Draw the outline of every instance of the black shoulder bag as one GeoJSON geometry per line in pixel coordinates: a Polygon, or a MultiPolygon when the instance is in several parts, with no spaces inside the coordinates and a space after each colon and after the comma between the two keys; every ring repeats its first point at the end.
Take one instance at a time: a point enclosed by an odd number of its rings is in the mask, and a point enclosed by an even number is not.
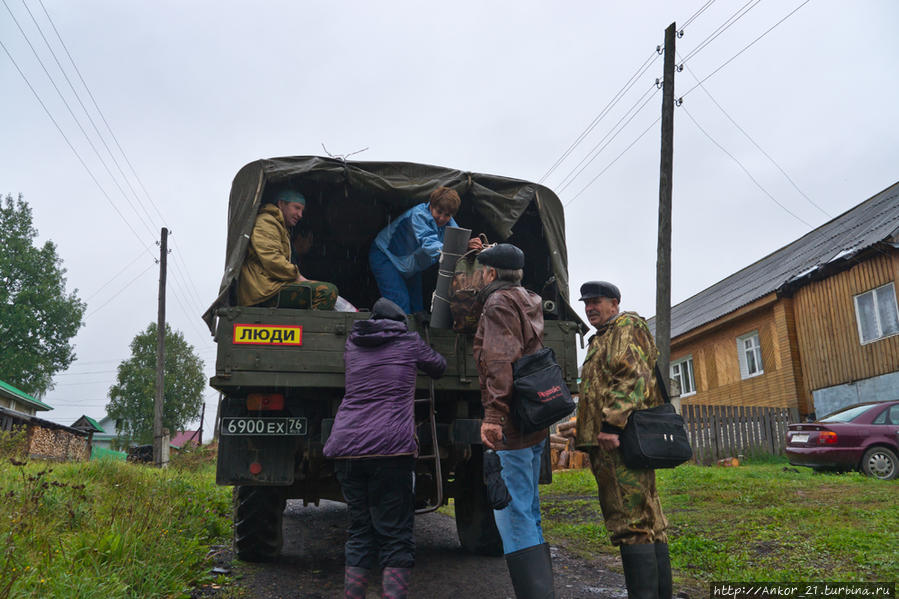
{"type": "Polygon", "coordinates": [[[513,363],[513,384],[515,392],[515,399],[512,409],[516,417],[519,430],[524,434],[532,433],[546,428],[569,415],[576,408],[571,394],[564,380],[562,370],[556,361],[552,348],[543,347],[535,353],[521,357],[513,363]]]}
{"type": "Polygon", "coordinates": [[[621,458],[626,466],[633,469],[650,469],[673,468],[692,458],[693,454],[687,435],[683,419],[670,402],[670,398],[657,365],[655,371],[657,386],[665,401],[662,405],[647,409],[632,411],[626,425],[619,437],[621,458]]]}

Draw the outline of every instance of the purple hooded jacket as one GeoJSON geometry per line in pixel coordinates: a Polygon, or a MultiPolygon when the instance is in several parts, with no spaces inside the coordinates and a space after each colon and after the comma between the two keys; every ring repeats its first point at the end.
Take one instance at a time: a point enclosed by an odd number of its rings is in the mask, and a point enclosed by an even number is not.
{"type": "Polygon", "coordinates": [[[356,320],[347,340],[344,359],[346,367],[345,395],[339,407],[332,430],[323,450],[325,456],[331,458],[378,457],[416,454],[417,448],[414,433],[414,397],[417,372],[419,368],[433,378],[440,378],[446,367],[446,359],[427,345],[417,333],[409,332],[405,323],[388,319],[356,320]]]}

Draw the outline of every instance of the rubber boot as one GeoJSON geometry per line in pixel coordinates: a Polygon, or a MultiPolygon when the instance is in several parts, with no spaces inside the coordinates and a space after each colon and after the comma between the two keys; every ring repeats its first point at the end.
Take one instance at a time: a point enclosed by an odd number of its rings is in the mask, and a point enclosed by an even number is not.
{"type": "Polygon", "coordinates": [[[553,574],[548,542],[516,551],[505,556],[508,568],[517,599],[554,599],[553,574]]]}
{"type": "Polygon", "coordinates": [[[385,567],[383,571],[382,580],[382,595],[383,599],[406,599],[411,578],[411,568],[389,567],[385,567]]]}
{"type": "Polygon", "coordinates": [[[344,599],[364,599],[368,582],[369,574],[369,570],[364,568],[352,566],[345,566],[344,593],[344,599]]]}
{"type": "Polygon", "coordinates": [[[671,599],[673,594],[673,582],[670,563],[669,549],[667,543],[655,543],[655,552],[657,565],[659,590],[659,599],[671,599]]]}
{"type": "Polygon", "coordinates": [[[627,591],[629,599],[659,599],[659,580],[655,544],[636,544],[634,545],[621,545],[620,549],[627,591]]]}

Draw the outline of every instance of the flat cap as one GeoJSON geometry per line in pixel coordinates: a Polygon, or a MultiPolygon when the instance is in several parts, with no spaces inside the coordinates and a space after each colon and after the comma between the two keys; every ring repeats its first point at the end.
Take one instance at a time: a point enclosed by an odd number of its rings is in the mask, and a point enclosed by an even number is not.
{"type": "Polygon", "coordinates": [[[513,270],[522,269],[524,265],[524,253],[517,247],[511,244],[501,243],[487,249],[479,253],[477,257],[478,261],[484,265],[502,269],[513,270]]]}
{"type": "Polygon", "coordinates": [[[603,281],[590,281],[583,284],[580,289],[581,296],[579,301],[584,301],[588,299],[600,297],[613,298],[620,301],[621,297],[619,289],[613,284],[603,281]]]}
{"type": "Polygon", "coordinates": [[[404,322],[406,321],[406,315],[403,309],[395,303],[387,298],[381,297],[375,303],[372,309],[371,319],[387,319],[404,322]]]}

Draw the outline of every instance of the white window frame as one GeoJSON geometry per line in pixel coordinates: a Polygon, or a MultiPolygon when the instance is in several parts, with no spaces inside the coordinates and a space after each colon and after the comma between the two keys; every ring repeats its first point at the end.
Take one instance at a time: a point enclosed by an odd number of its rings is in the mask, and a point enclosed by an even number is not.
{"type": "Polygon", "coordinates": [[[899,309],[896,302],[896,293],[894,283],[891,282],[869,290],[853,297],[856,316],[857,327],[860,344],[865,345],[899,334],[899,331],[884,333],[880,309],[877,294],[888,287],[892,288],[893,295],[892,307],[898,317],[899,315],[899,309]],[[875,337],[868,339],[864,339],[862,324],[862,313],[860,309],[859,302],[860,298],[869,294],[872,295],[874,310],[875,325],[877,333],[875,337]]]}
{"type": "Polygon", "coordinates": [[[678,380],[679,388],[681,392],[679,397],[686,397],[696,394],[696,388],[692,353],[672,362],[670,366],[670,377],[674,379],[678,380]],[[687,375],[691,388],[689,392],[684,392],[685,384],[683,386],[684,374],[687,375]],[[675,374],[675,368],[679,371],[675,374]]]}
{"type": "Polygon", "coordinates": [[[743,380],[764,374],[764,365],[762,359],[762,354],[758,330],[755,330],[740,336],[736,340],[741,377],[743,380]],[[749,372],[749,364],[747,354],[749,351],[753,352],[757,369],[755,372],[749,372]],[[747,349],[744,342],[754,340],[753,347],[747,349]]]}

